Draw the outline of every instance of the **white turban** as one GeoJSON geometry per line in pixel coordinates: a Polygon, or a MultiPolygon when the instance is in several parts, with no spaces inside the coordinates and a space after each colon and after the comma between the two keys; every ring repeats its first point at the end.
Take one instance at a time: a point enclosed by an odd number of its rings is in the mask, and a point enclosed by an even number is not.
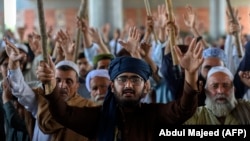
{"type": "Polygon", "coordinates": [[[24,44],[18,43],[14,45],[19,49],[23,50],[24,52],[28,54],[29,50],[28,52],[28,47],[24,44]]]}
{"type": "Polygon", "coordinates": [[[110,79],[110,77],[107,69],[95,69],[93,70],[92,70],[87,74],[86,79],[86,84],[85,82],[86,87],[90,93],[91,90],[90,85],[90,83],[91,79],[95,77],[103,77],[108,79],[109,81],[110,79]]]}

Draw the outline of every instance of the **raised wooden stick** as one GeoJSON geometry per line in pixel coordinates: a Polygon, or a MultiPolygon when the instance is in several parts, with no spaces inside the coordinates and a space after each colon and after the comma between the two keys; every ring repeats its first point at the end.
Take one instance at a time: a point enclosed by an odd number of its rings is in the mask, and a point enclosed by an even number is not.
{"type": "MultiPolygon", "coordinates": [[[[87,19],[88,17],[87,12],[88,14],[87,10],[88,12],[88,0],[82,0],[79,8],[78,15],[77,15],[81,20],[83,17],[87,19]]],[[[77,57],[80,49],[79,50],[80,46],[80,40],[82,33],[81,35],[81,30],[79,29],[77,30],[76,41],[76,47],[74,55],[75,61],[75,62],[77,61],[77,57]]]]}
{"type": "MultiPolygon", "coordinates": [[[[47,35],[45,23],[44,16],[43,1],[41,0],[37,0],[38,16],[40,28],[40,32],[42,44],[42,51],[43,59],[46,63],[50,62],[47,60],[49,59],[48,57],[47,42],[47,35]]],[[[51,91],[51,85],[49,84],[45,84],[45,94],[49,94],[51,91]]]]}
{"type": "MultiPolygon", "coordinates": [[[[173,68],[175,75],[177,79],[181,77],[182,73],[181,69],[179,65],[179,61],[178,61],[176,53],[174,49],[174,48],[176,45],[176,40],[175,36],[176,32],[174,26],[172,26],[170,32],[170,39],[169,37],[170,45],[171,52],[173,63],[173,67],[175,68],[173,68]]],[[[174,15],[173,17],[174,13],[173,10],[172,1],[170,0],[165,0],[166,4],[166,7],[168,11],[168,16],[170,24],[173,24],[174,22],[174,15]]]]}
{"type": "MultiPolygon", "coordinates": [[[[240,39],[241,37],[240,38],[240,33],[238,32],[234,32],[233,34],[235,38],[236,48],[237,48],[238,56],[239,57],[241,58],[243,55],[242,55],[243,53],[242,48],[242,44],[240,39]]],[[[231,5],[230,0],[226,0],[228,8],[230,14],[232,19],[234,20],[232,21],[236,24],[239,24],[237,19],[236,18],[238,17],[235,17],[232,6],[231,5]]]]}
{"type": "Polygon", "coordinates": [[[47,36],[45,22],[44,17],[43,2],[42,0],[38,0],[37,3],[38,11],[38,15],[40,28],[40,32],[42,44],[42,48],[43,58],[46,63],[48,63],[47,45],[47,36]]]}
{"type": "MultiPolygon", "coordinates": [[[[150,10],[150,5],[149,3],[148,0],[144,0],[145,8],[146,8],[146,11],[148,16],[152,16],[151,10],[150,10]]],[[[154,36],[154,38],[157,43],[157,40],[158,40],[157,36],[155,32],[154,29],[152,29],[152,32],[154,36]]],[[[154,28],[154,27],[153,27],[154,28]]]]}

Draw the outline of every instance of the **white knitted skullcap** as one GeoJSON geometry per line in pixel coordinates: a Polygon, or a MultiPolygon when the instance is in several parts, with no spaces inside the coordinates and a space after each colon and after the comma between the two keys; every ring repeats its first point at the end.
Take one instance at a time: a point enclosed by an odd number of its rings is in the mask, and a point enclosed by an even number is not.
{"type": "Polygon", "coordinates": [[[56,69],[62,66],[68,66],[72,68],[74,71],[75,69],[75,71],[79,77],[79,67],[77,66],[78,65],[73,62],[68,60],[64,60],[59,62],[58,62],[55,67],[56,67],[56,69]]]}
{"type": "Polygon", "coordinates": [[[213,74],[218,72],[222,72],[229,76],[232,81],[234,78],[234,77],[230,70],[227,68],[223,66],[214,66],[216,67],[212,67],[209,71],[207,77],[208,78],[213,74]]]}
{"type": "Polygon", "coordinates": [[[90,93],[91,90],[90,85],[90,83],[91,79],[95,77],[103,77],[108,79],[109,81],[110,79],[110,77],[107,69],[95,69],[93,70],[92,70],[87,74],[86,79],[86,84],[85,82],[86,87],[90,93]]]}

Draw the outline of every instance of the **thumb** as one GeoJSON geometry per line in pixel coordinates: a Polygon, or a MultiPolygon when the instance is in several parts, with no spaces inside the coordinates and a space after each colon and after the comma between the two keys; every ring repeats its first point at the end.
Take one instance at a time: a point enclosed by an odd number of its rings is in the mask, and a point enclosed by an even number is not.
{"type": "Polygon", "coordinates": [[[55,65],[53,61],[51,56],[49,54],[48,57],[48,63],[50,67],[54,70],[55,70],[55,65]]]}
{"type": "Polygon", "coordinates": [[[124,47],[128,46],[127,45],[127,43],[121,40],[118,42],[124,47]]]}

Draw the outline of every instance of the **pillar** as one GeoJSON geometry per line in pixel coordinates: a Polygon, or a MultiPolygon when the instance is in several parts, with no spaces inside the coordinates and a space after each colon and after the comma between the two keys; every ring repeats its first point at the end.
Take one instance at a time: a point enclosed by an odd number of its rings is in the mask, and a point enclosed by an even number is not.
{"type": "Polygon", "coordinates": [[[212,40],[214,40],[218,38],[220,36],[225,34],[226,32],[226,1],[224,0],[210,0],[210,18],[210,35],[212,40]]]}

